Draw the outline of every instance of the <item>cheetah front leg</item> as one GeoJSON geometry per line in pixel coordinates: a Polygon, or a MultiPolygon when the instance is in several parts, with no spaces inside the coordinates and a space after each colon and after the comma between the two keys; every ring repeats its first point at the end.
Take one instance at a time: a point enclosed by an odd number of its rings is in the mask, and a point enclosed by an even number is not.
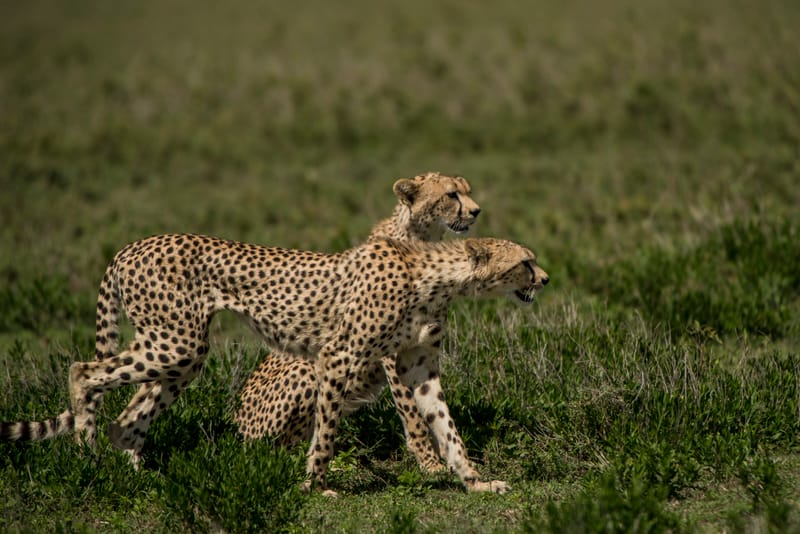
{"type": "Polygon", "coordinates": [[[463,442],[458,433],[445,402],[439,378],[438,353],[433,347],[419,347],[398,355],[397,360],[397,371],[401,383],[412,390],[417,408],[428,426],[438,445],[440,454],[450,469],[457,474],[468,491],[475,492],[493,492],[502,494],[510,490],[510,486],[504,481],[481,481],[479,474],[468,458],[463,442]]]}
{"type": "Polygon", "coordinates": [[[314,489],[322,490],[324,495],[336,497],[336,492],[327,489],[326,475],[328,466],[334,455],[334,440],[343,409],[343,398],[347,380],[347,371],[352,357],[347,351],[323,348],[320,352],[317,364],[317,384],[318,390],[315,420],[314,432],[308,453],[307,468],[306,473],[308,478],[302,488],[307,491],[314,489]]]}
{"type": "Polygon", "coordinates": [[[417,407],[413,389],[402,383],[397,373],[395,359],[390,357],[383,357],[382,363],[398,414],[402,422],[406,439],[406,445],[408,449],[416,458],[421,470],[428,473],[434,473],[442,471],[444,467],[441,462],[438,447],[417,407]]]}

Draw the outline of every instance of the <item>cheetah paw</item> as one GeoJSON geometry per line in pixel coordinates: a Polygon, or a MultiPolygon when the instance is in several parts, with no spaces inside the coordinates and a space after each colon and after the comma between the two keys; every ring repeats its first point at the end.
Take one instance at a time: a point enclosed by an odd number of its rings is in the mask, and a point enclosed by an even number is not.
{"type": "MultiPolygon", "coordinates": [[[[301,486],[301,490],[306,493],[310,493],[313,489],[312,480],[305,480],[301,486]]],[[[323,496],[331,498],[338,498],[339,495],[336,491],[328,489],[324,489],[320,492],[323,496]]]]}
{"type": "Polygon", "coordinates": [[[135,470],[138,470],[142,463],[142,456],[140,451],[134,448],[128,448],[125,443],[124,434],[121,426],[115,421],[108,423],[108,433],[110,442],[114,447],[123,451],[129,456],[129,459],[135,470]]]}
{"type": "Polygon", "coordinates": [[[467,485],[467,490],[470,492],[491,492],[499,494],[504,494],[510,491],[511,489],[510,485],[503,481],[492,481],[486,482],[480,481],[476,481],[467,485]]]}
{"type": "Polygon", "coordinates": [[[431,463],[427,464],[420,465],[420,468],[423,473],[430,474],[436,474],[444,472],[447,470],[445,466],[440,463],[431,463]]]}

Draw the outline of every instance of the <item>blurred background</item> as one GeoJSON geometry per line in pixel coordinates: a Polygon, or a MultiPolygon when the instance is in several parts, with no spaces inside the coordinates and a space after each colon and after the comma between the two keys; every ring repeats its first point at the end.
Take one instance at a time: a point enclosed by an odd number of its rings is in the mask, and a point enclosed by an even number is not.
{"type": "MultiPolygon", "coordinates": [[[[647,246],[667,252],[698,245],[729,224],[781,224],[785,215],[795,221],[800,199],[800,39],[800,6],[794,2],[673,2],[610,0],[599,2],[348,2],[346,6],[314,1],[292,6],[277,2],[82,2],[3,2],[0,27],[0,286],[21,288],[35,299],[37,284],[85,295],[90,301],[107,260],[127,242],[155,233],[193,232],[280,246],[335,251],[360,242],[374,221],[389,214],[395,200],[390,188],[395,179],[434,169],[467,177],[483,210],[475,233],[515,239],[535,249],[560,290],[570,288],[608,295],[592,269],[635,257],[647,246]]],[[[0,319],[0,333],[38,319],[12,319],[17,310],[0,319]]]]}
{"type": "Polygon", "coordinates": [[[313,1],[291,6],[277,2],[3,2],[0,26],[0,179],[3,186],[0,268],[6,281],[17,271],[66,274],[77,289],[93,289],[108,256],[129,240],[156,232],[191,231],[293,247],[333,250],[358,242],[395,202],[390,188],[394,179],[430,170],[464,174],[484,208],[478,233],[513,237],[541,250],[557,273],[569,256],[603,259],[647,245],[696,239],[719,224],[798,208],[798,142],[800,138],[800,53],[796,31],[800,8],[795,2],[674,2],[607,0],[600,2],[350,2],[345,6],[313,1]]]}

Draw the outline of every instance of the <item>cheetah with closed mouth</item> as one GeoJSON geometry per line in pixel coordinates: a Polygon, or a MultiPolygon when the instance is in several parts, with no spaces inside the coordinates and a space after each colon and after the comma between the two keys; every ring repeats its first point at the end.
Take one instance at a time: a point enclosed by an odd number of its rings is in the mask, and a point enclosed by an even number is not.
{"type": "MultiPolygon", "coordinates": [[[[266,357],[249,378],[241,393],[241,407],[233,414],[241,435],[248,439],[258,439],[267,435],[276,437],[278,443],[290,446],[311,438],[313,433],[317,386],[313,361],[284,353],[273,353],[266,357]]],[[[375,224],[366,242],[388,237],[401,241],[415,240],[439,241],[447,230],[461,235],[473,224],[481,209],[470,196],[471,190],[469,183],[462,177],[445,175],[438,173],[427,173],[410,180],[401,178],[394,185],[393,189],[398,201],[391,217],[375,224]]],[[[395,404],[406,403],[412,408],[407,411],[399,410],[406,438],[407,447],[424,471],[431,472],[442,470],[442,465],[426,424],[420,416],[413,399],[413,393],[396,380],[393,358],[385,357],[383,361],[364,369],[363,373],[351,380],[345,395],[343,413],[351,413],[376,398],[388,383],[395,383],[393,390],[395,404]]]]}
{"type": "MultiPolygon", "coordinates": [[[[315,359],[318,386],[314,433],[308,454],[306,487],[326,488],[326,469],[333,455],[333,443],[350,381],[385,355],[394,356],[398,383],[411,390],[418,410],[432,432],[447,465],[470,491],[506,492],[509,486],[501,481],[483,482],[468,458],[450,415],[439,384],[438,350],[449,303],[459,297],[507,296],[518,302],[529,303],[549,279],[530,250],[513,242],[489,238],[475,238],[438,243],[379,240],[336,254],[324,254],[255,245],[196,235],[159,235],[129,244],[115,255],[104,276],[100,300],[118,313],[123,304],[136,333],[127,350],[99,361],[76,362],[69,368],[71,409],[45,423],[2,423],[0,433],[3,439],[49,437],[73,429],[79,438],[93,415],[86,411],[106,392],[126,384],[144,384],[108,430],[112,444],[129,452],[137,460],[150,424],[198,374],[208,354],[208,326],[214,314],[225,309],[239,314],[274,348],[315,359]]],[[[411,406],[402,402],[400,410],[409,411],[411,406]]]]}

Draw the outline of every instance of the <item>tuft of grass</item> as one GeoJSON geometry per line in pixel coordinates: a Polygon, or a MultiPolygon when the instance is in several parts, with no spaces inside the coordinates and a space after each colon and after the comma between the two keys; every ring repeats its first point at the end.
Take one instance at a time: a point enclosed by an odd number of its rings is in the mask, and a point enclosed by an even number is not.
{"type": "Polygon", "coordinates": [[[204,440],[193,450],[174,454],[170,460],[160,494],[164,507],[191,528],[212,529],[221,528],[229,532],[277,532],[283,530],[297,518],[308,497],[299,487],[305,473],[303,458],[292,454],[267,442],[257,442],[245,446],[229,434],[216,441],[204,440]]]}
{"type": "Polygon", "coordinates": [[[680,525],[679,517],[667,507],[665,500],[666,494],[659,485],[651,485],[636,478],[624,483],[612,470],[599,477],[573,499],[560,503],[549,502],[544,518],[538,519],[530,516],[523,526],[523,532],[583,532],[612,533],[616,532],[647,533],[672,532],[678,529],[680,525]]]}
{"type": "Polygon", "coordinates": [[[95,311],[89,300],[80,295],[73,293],[64,277],[40,275],[31,278],[13,273],[5,275],[4,283],[0,290],[0,333],[28,330],[41,334],[55,325],[61,325],[73,323],[91,323],[95,311]]]}
{"type": "Polygon", "coordinates": [[[77,445],[70,440],[63,439],[32,446],[22,443],[0,444],[4,460],[0,466],[0,499],[4,504],[0,509],[0,527],[5,531],[27,530],[42,531],[50,530],[79,531],[94,530],[102,526],[113,529],[114,525],[125,530],[133,514],[122,513],[112,517],[112,510],[131,510],[144,506],[155,498],[160,483],[158,474],[151,471],[134,471],[127,457],[112,449],[106,442],[94,450],[77,445]]]}
{"type": "Polygon", "coordinates": [[[607,297],[610,304],[636,308],[650,320],[667,326],[679,334],[690,333],[709,336],[746,333],[776,337],[783,337],[794,333],[792,317],[797,312],[800,299],[800,275],[795,267],[800,261],[800,223],[795,219],[765,217],[760,220],[737,221],[719,228],[704,242],[689,249],[675,252],[657,248],[645,248],[634,257],[593,272],[588,278],[591,289],[607,297]]]}
{"type": "Polygon", "coordinates": [[[385,534],[413,534],[419,532],[420,530],[414,513],[404,508],[401,507],[392,512],[389,522],[389,526],[381,532],[385,534]]]}

